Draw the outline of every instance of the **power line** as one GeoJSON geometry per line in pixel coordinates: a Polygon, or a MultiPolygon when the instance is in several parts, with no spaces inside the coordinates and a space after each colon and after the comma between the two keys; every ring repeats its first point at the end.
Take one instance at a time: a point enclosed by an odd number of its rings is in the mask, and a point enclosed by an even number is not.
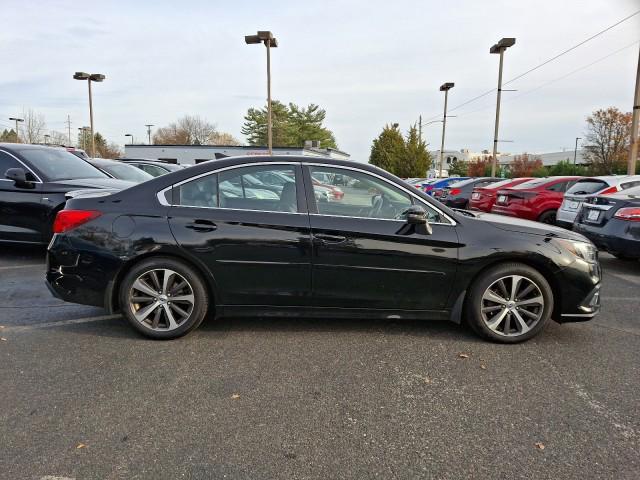
{"type": "MultiPolygon", "coordinates": [[[[639,14],[640,10],[638,10],[633,13],[600,31],[575,45],[552,57],[509,80],[502,84],[506,85],[515,81],[553,61],[572,51],[590,41],[596,38],[615,27],[639,14]]],[[[460,108],[478,100],[496,91],[495,87],[450,109],[449,111],[454,111],[460,108]]],[[[439,115],[435,115],[426,120],[428,121],[439,117],[439,115]]]]}

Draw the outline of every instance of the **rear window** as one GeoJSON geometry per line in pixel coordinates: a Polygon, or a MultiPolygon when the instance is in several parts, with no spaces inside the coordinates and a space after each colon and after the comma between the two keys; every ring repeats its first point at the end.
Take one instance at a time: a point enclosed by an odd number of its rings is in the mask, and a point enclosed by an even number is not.
{"type": "Polygon", "coordinates": [[[574,185],[569,188],[566,193],[568,194],[585,195],[594,193],[599,191],[609,186],[606,182],[602,180],[589,178],[577,181],[574,185]]]}
{"type": "Polygon", "coordinates": [[[490,183],[491,184],[485,186],[484,188],[491,189],[497,189],[509,184],[513,182],[515,180],[513,179],[506,179],[501,181],[490,183]]]}
{"type": "Polygon", "coordinates": [[[527,181],[515,186],[510,188],[518,190],[523,189],[535,188],[542,185],[553,181],[547,178],[539,178],[541,179],[536,179],[527,181]]]}
{"type": "Polygon", "coordinates": [[[475,182],[478,179],[472,178],[460,181],[454,182],[448,185],[448,187],[453,188],[459,188],[475,182]]]}

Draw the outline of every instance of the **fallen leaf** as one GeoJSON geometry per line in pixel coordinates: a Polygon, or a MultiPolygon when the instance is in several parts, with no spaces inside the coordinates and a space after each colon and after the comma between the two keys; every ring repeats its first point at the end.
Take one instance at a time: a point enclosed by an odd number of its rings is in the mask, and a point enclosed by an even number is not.
{"type": "Polygon", "coordinates": [[[4,325],[0,325],[0,330],[5,328],[5,326],[4,325]]]}
{"type": "Polygon", "coordinates": [[[80,443],[74,448],[79,449],[86,448],[86,445],[82,443],[80,443]]]}
{"type": "Polygon", "coordinates": [[[457,356],[459,356],[459,358],[463,358],[464,359],[469,358],[469,354],[461,353],[457,356]]]}
{"type": "Polygon", "coordinates": [[[237,399],[240,398],[240,395],[238,394],[235,394],[231,395],[232,400],[233,399],[237,399]]]}
{"type": "Polygon", "coordinates": [[[536,444],[535,442],[535,447],[541,450],[544,450],[545,449],[545,445],[543,443],[539,442],[537,442],[536,444]]]}
{"type": "Polygon", "coordinates": [[[0,337],[0,340],[3,341],[7,341],[7,338],[3,337],[0,337]]]}
{"type": "Polygon", "coordinates": [[[486,365],[480,365],[480,368],[484,370],[486,370],[487,366],[486,368],[486,365]]]}

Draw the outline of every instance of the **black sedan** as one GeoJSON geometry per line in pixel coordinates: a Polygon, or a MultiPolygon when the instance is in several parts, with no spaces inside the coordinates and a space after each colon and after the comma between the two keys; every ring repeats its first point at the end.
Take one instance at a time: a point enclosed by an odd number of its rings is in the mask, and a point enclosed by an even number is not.
{"type": "Polygon", "coordinates": [[[474,189],[484,187],[492,183],[503,180],[504,179],[493,177],[476,177],[465,179],[451,184],[446,187],[435,191],[434,196],[437,200],[452,208],[467,209],[474,189]]]}
{"type": "Polygon", "coordinates": [[[140,183],[152,179],[152,175],[132,165],[119,161],[97,158],[90,158],[86,160],[94,166],[113,178],[124,180],[136,183],[140,183]]]}
{"type": "Polygon", "coordinates": [[[150,338],[174,338],[194,330],[209,313],[217,317],[239,315],[406,318],[467,321],[480,336],[509,344],[530,338],[540,332],[551,317],[560,322],[588,320],[599,312],[600,269],[595,246],[580,234],[554,227],[490,214],[454,211],[381,169],[365,164],[320,158],[276,157],[236,157],[205,163],[148,181],[120,193],[73,198],[57,217],[47,259],[47,282],[54,295],[66,301],[101,306],[110,311],[120,310],[133,327],[150,338]],[[341,175],[348,185],[340,202],[316,202],[314,176],[341,175]],[[244,176],[268,177],[267,172],[293,179],[280,189],[261,196],[245,185],[244,176]]]}
{"type": "Polygon", "coordinates": [[[583,204],[573,226],[574,230],[581,233],[590,239],[600,248],[607,251],[620,259],[640,259],[640,187],[635,187],[613,194],[601,195],[591,199],[583,204]]]}
{"type": "Polygon", "coordinates": [[[57,212],[62,209],[70,192],[82,189],[126,189],[134,183],[113,179],[84,160],[63,149],[44,146],[0,143],[0,242],[48,243],[52,235],[52,225],[57,212]]]}
{"type": "Polygon", "coordinates": [[[157,160],[135,159],[123,158],[118,160],[135,167],[155,177],[163,175],[186,168],[186,166],[157,160]]]}

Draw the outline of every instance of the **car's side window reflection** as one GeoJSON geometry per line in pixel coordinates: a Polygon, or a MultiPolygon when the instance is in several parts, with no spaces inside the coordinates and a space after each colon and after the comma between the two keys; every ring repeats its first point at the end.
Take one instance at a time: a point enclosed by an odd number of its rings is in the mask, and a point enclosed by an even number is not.
{"type": "MultiPolygon", "coordinates": [[[[383,219],[405,219],[404,213],[412,203],[411,197],[403,191],[386,182],[366,173],[337,167],[329,167],[309,166],[318,213],[324,215],[360,217],[383,219]]],[[[421,204],[426,209],[429,222],[441,222],[440,215],[429,207],[421,204]]]]}
{"type": "Polygon", "coordinates": [[[218,206],[218,196],[217,175],[214,174],[199,178],[183,184],[175,188],[174,196],[174,202],[179,205],[183,206],[202,207],[214,208],[218,206]],[[177,194],[178,201],[175,200],[177,194]]]}

